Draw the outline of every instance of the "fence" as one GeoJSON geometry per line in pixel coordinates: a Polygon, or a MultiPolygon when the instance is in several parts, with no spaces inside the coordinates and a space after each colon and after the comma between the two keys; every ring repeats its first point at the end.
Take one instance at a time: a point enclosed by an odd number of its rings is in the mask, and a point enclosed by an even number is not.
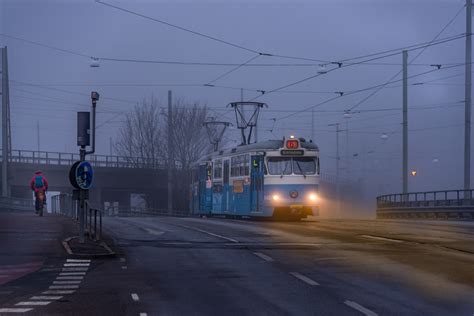
{"type": "Polygon", "coordinates": [[[402,194],[395,194],[385,195],[377,197],[377,218],[416,218],[427,219],[431,218],[435,219],[439,218],[446,219],[474,219],[474,190],[451,190],[439,191],[417,192],[402,194]]]}
{"type": "MultiPolygon", "coordinates": [[[[74,200],[71,194],[59,194],[51,198],[51,207],[52,213],[64,215],[69,217],[76,221],[79,221],[79,204],[77,200],[74,200]]],[[[102,221],[103,211],[99,209],[92,207],[86,200],[85,207],[85,212],[84,216],[85,222],[85,231],[90,238],[99,241],[102,237],[102,221]]]]}
{"type": "Polygon", "coordinates": [[[116,206],[111,206],[103,211],[105,216],[130,217],[134,217],[157,216],[166,216],[179,217],[183,217],[194,216],[190,212],[178,211],[173,210],[171,211],[163,209],[152,209],[136,207],[116,206]]]}
{"type": "Polygon", "coordinates": [[[0,197],[0,210],[15,211],[34,211],[35,207],[33,199],[26,199],[7,197],[0,197]]]}
{"type": "MultiPolygon", "coordinates": [[[[63,165],[68,166],[79,160],[80,160],[79,154],[69,153],[51,152],[24,150],[12,150],[9,159],[10,162],[19,163],[37,164],[58,165],[63,165]]],[[[89,155],[88,160],[93,166],[98,167],[125,168],[141,168],[160,169],[165,168],[165,164],[158,160],[145,158],[102,155],[89,155]]]]}

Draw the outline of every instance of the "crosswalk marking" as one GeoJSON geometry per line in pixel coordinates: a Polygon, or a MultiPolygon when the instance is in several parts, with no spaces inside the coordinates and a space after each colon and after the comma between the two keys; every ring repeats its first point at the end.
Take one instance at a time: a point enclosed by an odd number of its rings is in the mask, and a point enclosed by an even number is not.
{"type": "Polygon", "coordinates": [[[32,310],[32,308],[0,308],[0,313],[24,313],[32,310]]]}
{"type": "Polygon", "coordinates": [[[59,300],[64,296],[34,296],[29,299],[33,300],[59,300]]]}
{"type": "Polygon", "coordinates": [[[23,301],[25,302],[20,302],[14,305],[19,306],[43,306],[47,305],[51,303],[51,301],[23,301]]]}

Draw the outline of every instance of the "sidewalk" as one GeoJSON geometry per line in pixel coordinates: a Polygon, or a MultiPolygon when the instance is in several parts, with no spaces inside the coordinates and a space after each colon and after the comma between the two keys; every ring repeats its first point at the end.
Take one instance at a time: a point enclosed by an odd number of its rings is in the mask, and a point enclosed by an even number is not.
{"type": "Polygon", "coordinates": [[[0,212],[0,285],[27,274],[39,270],[48,260],[64,258],[68,255],[63,247],[62,242],[66,237],[77,234],[77,226],[71,219],[58,215],[45,214],[43,217],[36,216],[33,212],[0,212]]]}

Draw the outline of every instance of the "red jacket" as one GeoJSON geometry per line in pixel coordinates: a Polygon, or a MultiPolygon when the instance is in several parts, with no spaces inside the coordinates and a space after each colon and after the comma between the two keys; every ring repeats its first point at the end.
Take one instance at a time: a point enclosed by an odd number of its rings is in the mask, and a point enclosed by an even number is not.
{"type": "Polygon", "coordinates": [[[35,181],[37,176],[41,176],[44,184],[43,188],[46,192],[48,189],[48,182],[47,180],[42,173],[43,172],[37,171],[33,177],[32,178],[30,182],[30,187],[33,191],[37,192],[37,191],[42,188],[36,188],[35,185],[35,181]]]}

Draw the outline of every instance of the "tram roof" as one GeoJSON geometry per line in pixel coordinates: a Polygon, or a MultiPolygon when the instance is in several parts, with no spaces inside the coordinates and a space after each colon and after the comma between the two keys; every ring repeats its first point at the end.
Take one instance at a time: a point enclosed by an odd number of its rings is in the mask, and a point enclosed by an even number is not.
{"type": "MultiPolygon", "coordinates": [[[[242,145],[231,148],[225,149],[211,153],[199,160],[202,161],[211,159],[216,157],[248,152],[264,150],[277,150],[283,148],[284,144],[284,140],[267,140],[256,143],[246,145],[242,145]]],[[[318,146],[315,143],[299,139],[300,147],[306,149],[306,150],[317,151],[319,150],[318,146]]]]}

